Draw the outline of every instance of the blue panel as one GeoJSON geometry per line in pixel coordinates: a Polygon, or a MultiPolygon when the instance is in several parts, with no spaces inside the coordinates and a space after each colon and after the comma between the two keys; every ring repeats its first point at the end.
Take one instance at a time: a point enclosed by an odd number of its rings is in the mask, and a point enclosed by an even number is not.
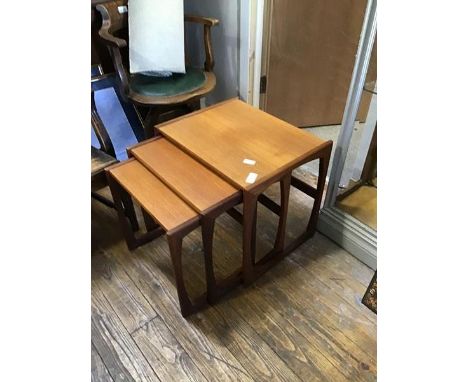
{"type": "Polygon", "coordinates": [[[95,92],[95,101],[97,110],[109,134],[115,149],[117,160],[123,160],[127,158],[126,148],[138,142],[117,97],[113,88],[109,88],[96,91],[95,92]]]}
{"type": "Polygon", "coordinates": [[[92,129],[92,125],[91,128],[91,146],[96,147],[94,148],[100,149],[101,147],[93,128],[92,129]]]}

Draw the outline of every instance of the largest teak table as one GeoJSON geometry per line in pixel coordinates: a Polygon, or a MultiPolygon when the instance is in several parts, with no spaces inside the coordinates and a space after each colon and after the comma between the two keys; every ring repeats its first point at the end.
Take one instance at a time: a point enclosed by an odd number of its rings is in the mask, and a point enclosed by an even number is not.
{"type": "Polygon", "coordinates": [[[333,141],[325,141],[275,117],[253,107],[237,99],[232,99],[156,126],[156,135],[161,134],[199,161],[242,192],[243,204],[243,213],[242,220],[233,209],[231,214],[243,223],[243,245],[242,278],[245,283],[250,283],[266,270],[312,236],[315,232],[333,141]],[[314,202],[306,230],[285,247],[285,235],[290,185],[314,198],[314,202]],[[257,262],[255,261],[257,201],[261,203],[280,216],[274,249],[257,262]],[[319,173],[316,188],[291,175],[292,171],[303,164],[319,159],[319,173]],[[263,194],[267,187],[280,181],[281,199],[280,205],[263,194]]]}

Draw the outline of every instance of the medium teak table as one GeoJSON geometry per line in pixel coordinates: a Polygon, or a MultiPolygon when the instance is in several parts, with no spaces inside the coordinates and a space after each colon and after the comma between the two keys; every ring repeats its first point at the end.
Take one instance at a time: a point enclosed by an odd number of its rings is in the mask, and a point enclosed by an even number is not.
{"type": "Polygon", "coordinates": [[[325,141],[237,99],[232,99],[156,126],[156,135],[161,134],[237,188],[242,191],[243,203],[243,217],[234,208],[229,213],[243,223],[243,248],[242,275],[245,283],[250,283],[267,269],[296,248],[315,233],[316,226],[326,178],[332,145],[332,141],[325,141]],[[290,185],[315,198],[306,231],[285,247],[285,235],[290,185]],[[274,249],[257,263],[255,259],[257,202],[260,202],[279,216],[279,222],[274,249]],[[318,179],[316,188],[293,176],[292,171],[303,164],[317,159],[320,161],[318,179]],[[280,206],[263,193],[268,187],[279,180],[281,195],[280,206]]]}

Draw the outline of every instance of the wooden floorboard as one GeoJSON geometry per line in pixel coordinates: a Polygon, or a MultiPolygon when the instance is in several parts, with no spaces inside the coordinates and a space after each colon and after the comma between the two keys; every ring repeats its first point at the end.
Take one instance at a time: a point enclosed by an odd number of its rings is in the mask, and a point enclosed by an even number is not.
{"type": "Polygon", "coordinates": [[[211,378],[221,381],[228,381],[233,380],[233,376],[237,373],[248,375],[240,363],[221,342],[206,335],[211,334],[218,323],[213,323],[206,333],[191,322],[193,318],[185,319],[180,315],[172,278],[163,276],[155,271],[155,266],[151,259],[144,255],[132,260],[132,275],[138,278],[138,284],[143,293],[151,300],[154,307],[160,312],[160,316],[173,333],[177,333],[177,338],[180,344],[203,371],[207,370],[211,378]]]}
{"type": "Polygon", "coordinates": [[[92,318],[91,322],[92,332],[92,341],[104,364],[112,377],[115,381],[160,381],[144,354],[140,350],[113,310],[103,294],[96,287],[95,286],[92,290],[92,318]]]}
{"type": "MultiPolygon", "coordinates": [[[[303,291],[297,295],[302,298],[310,297],[315,303],[313,307],[315,313],[333,320],[340,319],[339,325],[350,338],[359,338],[359,345],[370,353],[375,353],[376,342],[375,337],[375,315],[364,306],[358,308],[354,306],[356,302],[347,301],[346,296],[336,292],[336,288],[330,287],[327,278],[333,277],[328,270],[320,273],[315,270],[309,258],[313,258],[317,255],[308,248],[309,241],[282,263],[270,271],[276,280],[281,280],[281,288],[290,287],[290,294],[294,293],[293,287],[303,291]],[[292,260],[300,254],[308,258],[311,266],[303,267],[292,260]],[[324,282],[316,275],[320,275],[324,282]]],[[[258,229],[260,238],[262,234],[273,238],[276,221],[271,220],[271,213],[260,207],[258,214],[263,224],[258,229]]],[[[268,248],[262,246],[261,241],[257,247],[260,253],[266,253],[268,248]]],[[[233,229],[235,224],[225,220],[224,225],[233,229]]],[[[335,250],[341,251],[336,245],[335,250]]],[[[327,240],[322,235],[321,240],[327,240]]],[[[364,294],[364,286],[361,293],[364,294]]],[[[314,242],[313,238],[310,242],[314,242]]]]}
{"type": "MultiPolygon", "coordinates": [[[[228,317],[235,317],[240,316],[260,337],[266,343],[279,355],[301,380],[311,381],[315,380],[320,381],[329,380],[334,381],[347,380],[344,375],[327,357],[327,349],[323,349],[323,343],[317,345],[317,341],[313,342],[308,341],[284,316],[276,314],[277,306],[265,303],[265,295],[261,289],[253,288],[248,288],[239,291],[218,304],[215,308],[223,315],[225,311],[228,317]]],[[[193,279],[197,278],[202,265],[191,262],[189,269],[193,271],[193,279]]],[[[221,251],[215,251],[218,257],[222,256],[221,251]]],[[[224,258],[226,264],[230,259],[224,258]]]]}
{"type": "Polygon", "coordinates": [[[91,345],[91,382],[112,382],[114,381],[107,368],[103,362],[101,357],[92,343],[91,345]]]}
{"type": "Polygon", "coordinates": [[[142,294],[134,283],[129,277],[124,268],[119,266],[113,256],[103,252],[98,255],[93,257],[92,264],[92,286],[100,289],[108,301],[123,323],[128,332],[132,333],[146,323],[150,321],[158,315],[142,294]]]}
{"type": "MultiPolygon", "coordinates": [[[[276,282],[285,275],[271,277],[271,272],[276,272],[281,266],[281,263],[265,275],[260,283],[267,283],[263,286],[255,289],[249,288],[239,291],[241,295],[234,298],[229,298],[216,307],[224,309],[225,304],[235,305],[233,312],[237,312],[253,325],[260,324],[257,330],[273,349],[278,349],[282,356],[289,364],[293,364],[304,359],[296,356],[298,349],[281,345],[281,339],[288,343],[286,335],[281,336],[276,327],[298,334],[298,336],[291,336],[300,344],[303,337],[309,338],[309,347],[315,347],[319,353],[306,358],[305,362],[309,363],[309,367],[303,368],[301,364],[296,365],[299,373],[309,373],[318,363],[321,370],[330,365],[326,362],[325,358],[350,380],[373,380],[376,371],[368,370],[375,361],[365,353],[340,331],[346,322],[341,316],[339,325],[333,326],[329,315],[322,314],[316,309],[310,319],[316,323],[310,334],[311,327],[301,326],[302,331],[295,331],[295,325],[299,317],[304,321],[308,320],[299,313],[300,306],[294,310],[290,309],[290,300],[293,295],[302,298],[302,294],[294,293],[294,289],[284,298],[285,304],[281,306],[282,289],[294,288],[294,279],[290,284],[284,278],[277,286],[281,289],[276,289],[276,282]],[[290,325],[285,324],[285,319],[293,315],[294,319],[290,325]],[[244,313],[250,305],[256,314],[244,313]],[[272,292],[270,297],[267,291],[272,292]],[[347,362],[338,362],[345,359],[347,362]],[[323,357],[319,354],[323,352],[323,357]]],[[[216,247],[215,239],[215,253],[218,258],[222,257],[224,261],[219,264],[227,264],[230,260],[220,246],[216,247]]],[[[331,367],[326,375],[333,376],[332,380],[340,380],[340,375],[334,375],[335,370],[331,367]]],[[[196,270],[197,264],[192,261],[189,269],[196,270]]],[[[370,347],[371,351],[375,353],[375,342],[371,342],[370,347]]],[[[310,376],[302,374],[303,380],[313,380],[310,376]]],[[[231,242],[229,247],[232,253],[235,244],[231,242]]],[[[226,220],[223,226],[229,226],[230,222],[226,220]]],[[[197,274],[202,272],[195,272],[193,278],[197,278],[197,274]]],[[[220,235],[223,239],[227,239],[225,235],[220,235]]],[[[310,286],[314,289],[314,282],[310,286]]],[[[327,380],[323,376],[320,380],[327,380]]],[[[191,234],[189,239],[194,238],[191,234]]],[[[203,266],[199,263],[198,268],[203,266]]]]}
{"type": "Polygon", "coordinates": [[[167,327],[161,318],[157,317],[150,322],[144,324],[142,328],[138,329],[132,336],[140,349],[156,371],[162,381],[207,381],[190,356],[180,344],[173,333],[167,327]]]}
{"type": "MultiPolygon", "coordinates": [[[[376,316],[359,302],[374,272],[319,233],[249,287],[240,287],[217,304],[185,319],[180,314],[167,243],[162,237],[132,252],[128,251],[120,233],[115,212],[92,200],[92,374],[93,380],[138,381],[184,381],[276,381],[376,381],[376,316]]],[[[241,263],[241,226],[229,216],[222,216],[216,223],[214,250],[217,275],[226,275],[241,263]]],[[[184,275],[190,295],[202,293],[205,287],[200,230],[196,230],[184,240],[183,257],[184,275]]],[[[297,190],[291,193],[288,238],[292,237],[302,229],[310,209],[310,200],[297,190]]],[[[258,251],[265,253],[273,239],[278,217],[259,206],[258,251]]],[[[278,199],[277,188],[273,187],[269,195],[278,199]]]]}

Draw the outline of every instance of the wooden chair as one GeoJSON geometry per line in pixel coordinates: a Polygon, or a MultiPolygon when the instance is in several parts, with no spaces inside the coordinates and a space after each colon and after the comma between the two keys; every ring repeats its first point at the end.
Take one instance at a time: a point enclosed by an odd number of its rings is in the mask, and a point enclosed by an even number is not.
{"type": "Polygon", "coordinates": [[[109,135],[97,111],[94,96],[93,90],[91,93],[91,125],[98,140],[100,145],[100,149],[91,146],[91,177],[92,197],[109,207],[114,208],[114,203],[96,192],[96,191],[107,186],[107,182],[104,170],[106,167],[118,162],[115,156],[115,150],[109,135]]]}
{"type": "Polygon", "coordinates": [[[144,110],[139,111],[147,112],[141,116],[144,121],[146,138],[152,137],[154,133],[154,124],[167,120],[169,116],[178,116],[200,108],[200,99],[213,90],[216,84],[216,78],[213,72],[214,63],[211,39],[211,28],[219,23],[217,19],[195,16],[185,16],[185,22],[197,23],[203,25],[204,33],[205,64],[203,69],[196,68],[186,65],[186,74],[174,74],[169,77],[157,77],[140,74],[128,74],[128,20],[127,13],[120,13],[118,7],[128,4],[126,0],[118,0],[102,4],[98,4],[96,8],[102,16],[102,25],[99,31],[99,36],[108,47],[114,67],[119,79],[119,88],[121,96],[144,110]]]}

